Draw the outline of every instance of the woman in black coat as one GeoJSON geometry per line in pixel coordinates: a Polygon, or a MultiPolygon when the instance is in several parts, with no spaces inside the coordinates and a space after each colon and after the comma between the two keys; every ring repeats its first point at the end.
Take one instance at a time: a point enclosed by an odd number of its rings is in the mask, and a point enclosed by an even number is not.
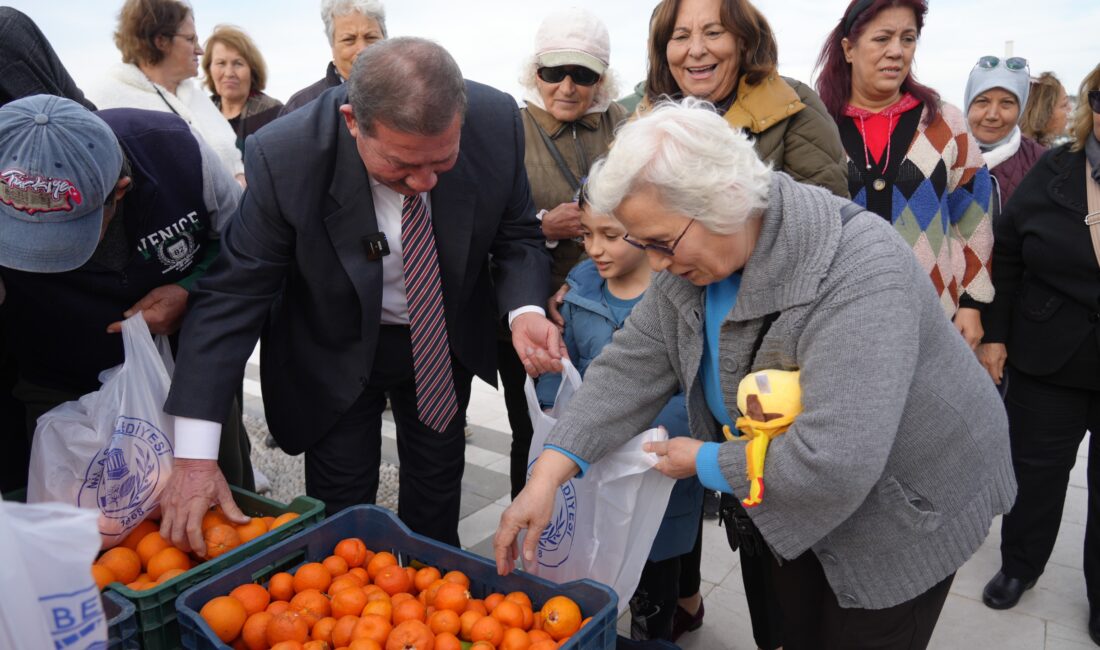
{"type": "MultiPolygon", "coordinates": [[[[1083,82],[1075,122],[1075,142],[1048,151],[1024,178],[996,224],[992,274],[997,296],[985,315],[985,336],[978,356],[998,384],[1007,373],[1006,405],[1009,417],[1013,461],[1019,487],[1016,504],[1002,523],[1002,568],[985,587],[983,601],[994,609],[1010,609],[1042,574],[1057,537],[1069,476],[1084,434],[1089,430],[1088,505],[1083,568],[1090,605],[1089,630],[1092,639],[1100,645],[1100,258],[1100,232],[1092,238],[1085,216],[1100,209],[1087,203],[1087,185],[1100,183],[1100,72],[1098,65],[1083,82]]],[[[1094,188],[1100,204],[1100,185],[1094,188]]]]}

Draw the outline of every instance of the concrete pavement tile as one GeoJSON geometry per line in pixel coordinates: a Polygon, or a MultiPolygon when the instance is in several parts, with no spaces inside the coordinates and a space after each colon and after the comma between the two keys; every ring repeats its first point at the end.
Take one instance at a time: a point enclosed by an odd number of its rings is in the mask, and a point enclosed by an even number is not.
{"type": "Polygon", "coordinates": [[[1058,536],[1049,562],[1083,571],[1083,551],[1085,531],[1085,527],[1076,523],[1064,521],[1060,524],[1058,536]]]}
{"type": "Polygon", "coordinates": [[[465,449],[465,459],[467,463],[483,467],[487,467],[497,461],[508,458],[497,453],[468,442],[465,449]]]}
{"type": "Polygon", "coordinates": [[[1086,523],[1087,513],[1087,488],[1069,486],[1067,491],[1063,513],[1062,520],[1083,525],[1086,523]]]}
{"type": "Polygon", "coordinates": [[[487,465],[486,469],[510,476],[510,457],[504,456],[498,460],[487,465]]]}
{"type": "Polygon", "coordinates": [[[245,371],[245,377],[256,381],[260,381],[260,369],[258,364],[252,364],[248,363],[250,364],[246,364],[245,371]]]}
{"type": "Polygon", "coordinates": [[[756,650],[756,645],[752,636],[752,627],[744,594],[716,585],[706,597],[706,611],[702,627],[693,632],[686,633],[677,642],[683,650],[756,650]]]}
{"type": "Polygon", "coordinates": [[[495,500],[504,495],[511,495],[511,485],[508,475],[490,471],[484,468],[473,465],[467,464],[463,475],[462,484],[463,493],[470,492],[478,494],[491,500],[495,500]]]}
{"type": "Polygon", "coordinates": [[[1048,622],[1046,628],[1046,650],[1095,650],[1096,646],[1089,637],[1086,626],[1074,628],[1048,622]]]}
{"type": "Polygon", "coordinates": [[[460,512],[460,520],[466,518],[493,502],[486,498],[471,492],[464,492],[461,497],[460,512]]]}
{"type": "Polygon", "coordinates": [[[489,429],[479,425],[467,425],[471,435],[468,439],[468,443],[497,453],[506,456],[510,454],[512,438],[509,427],[502,431],[489,429]]]}
{"type": "Polygon", "coordinates": [[[985,607],[982,603],[953,595],[949,595],[928,648],[935,650],[957,650],[965,648],[996,648],[1000,650],[1041,650],[1045,641],[1045,624],[1041,619],[1012,610],[996,612],[985,607]]]}
{"type": "Polygon", "coordinates": [[[1078,457],[1074,467],[1071,471],[1069,481],[1069,485],[1073,487],[1083,488],[1087,488],[1087,459],[1078,457]]]}
{"type": "Polygon", "coordinates": [[[701,573],[702,579],[716,584],[722,584],[737,565],[738,554],[730,549],[725,529],[718,526],[716,521],[710,520],[703,522],[703,543],[701,573]]]}
{"type": "Polygon", "coordinates": [[[993,524],[993,531],[976,553],[957,571],[949,593],[980,602],[985,585],[1000,569],[1001,565],[999,546],[999,530],[1000,522],[998,517],[993,524]]]}
{"type": "Polygon", "coordinates": [[[496,504],[490,503],[485,507],[459,521],[459,537],[465,547],[474,547],[494,535],[500,520],[500,516],[504,509],[496,504]]]}
{"type": "Polygon", "coordinates": [[[487,413],[485,415],[476,419],[472,418],[469,419],[470,423],[489,429],[500,432],[504,432],[510,436],[511,427],[506,413],[495,414],[487,413]]]}
{"type": "Polygon", "coordinates": [[[399,467],[400,463],[395,439],[383,435],[381,439],[381,460],[392,464],[399,467]]]}
{"type": "Polygon", "coordinates": [[[249,396],[262,397],[261,385],[258,380],[245,377],[243,381],[243,391],[244,395],[249,396]]]}
{"type": "Polygon", "coordinates": [[[1083,575],[1081,569],[1072,569],[1049,563],[1045,571],[1034,588],[1025,593],[1018,604],[1012,611],[1033,616],[1071,628],[1085,628],[1087,624],[1088,608],[1083,575]]]}
{"type": "Polygon", "coordinates": [[[495,560],[493,545],[493,538],[491,536],[466,549],[470,552],[490,560],[495,560]]]}
{"type": "Polygon", "coordinates": [[[510,493],[508,493],[496,500],[494,503],[501,506],[506,508],[511,502],[511,497],[510,493]]]}

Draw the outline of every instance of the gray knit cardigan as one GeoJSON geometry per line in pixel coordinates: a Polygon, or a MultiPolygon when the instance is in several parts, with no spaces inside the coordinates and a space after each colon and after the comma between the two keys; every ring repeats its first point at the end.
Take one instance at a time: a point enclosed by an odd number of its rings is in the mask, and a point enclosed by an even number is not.
{"type": "MultiPolygon", "coordinates": [[[[775,172],[759,239],[745,267],[736,306],[723,322],[719,340],[722,391],[727,407],[736,418],[736,387],[746,372],[763,368],[800,369],[804,409],[789,430],[770,444],[765,467],[766,495],[761,505],[747,510],[776,556],[790,560],[809,550],[816,554],[842,607],[880,609],[915,598],[957,570],[984,541],[993,517],[1010,509],[1016,494],[1004,408],[992,383],[939,305],[934,287],[905,242],[884,219],[864,211],[842,227],[839,212],[844,200],[775,172]],[[749,355],[766,314],[780,312],[764,339],[754,365],[749,355]]],[[[593,463],[649,424],[672,394],[685,387],[693,437],[720,441],[718,427],[707,407],[698,374],[703,348],[704,290],[672,274],[660,273],[611,343],[589,368],[582,387],[547,441],[593,463]]],[[[723,473],[738,497],[748,494],[742,441],[724,442],[718,458],[723,473]]]]}

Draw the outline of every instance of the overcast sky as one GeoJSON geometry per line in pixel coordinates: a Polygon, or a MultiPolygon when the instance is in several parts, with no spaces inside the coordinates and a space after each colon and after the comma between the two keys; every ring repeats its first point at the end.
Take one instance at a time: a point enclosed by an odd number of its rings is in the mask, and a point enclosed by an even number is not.
{"type": "MultiPolygon", "coordinates": [[[[1086,73],[1100,61],[1100,0],[1043,0],[1029,3],[1000,0],[933,0],[915,59],[918,78],[958,105],[972,64],[983,54],[1004,55],[1006,41],[1014,41],[1014,54],[1029,59],[1032,72],[1053,70],[1073,95],[1086,73]]],[[[521,62],[532,53],[534,34],[542,17],[552,8],[579,4],[574,0],[476,0],[469,2],[438,0],[391,0],[386,4],[389,35],[414,35],[435,39],[452,52],[466,76],[522,97],[517,80],[521,62]]],[[[267,60],[269,71],[268,93],[284,101],[294,92],[320,78],[331,55],[318,12],[319,0],[192,0],[198,32],[204,40],[219,22],[242,26],[255,39],[267,60]]],[[[50,40],[79,85],[91,86],[105,67],[121,59],[111,37],[121,2],[98,0],[19,0],[8,3],[31,16],[50,40]]],[[[809,81],[823,39],[840,18],[848,0],[757,0],[756,4],[768,18],[778,37],[781,74],[809,81]]],[[[612,48],[611,65],[620,75],[624,93],[645,75],[645,41],[653,0],[592,0],[584,5],[609,25],[612,48]]]]}

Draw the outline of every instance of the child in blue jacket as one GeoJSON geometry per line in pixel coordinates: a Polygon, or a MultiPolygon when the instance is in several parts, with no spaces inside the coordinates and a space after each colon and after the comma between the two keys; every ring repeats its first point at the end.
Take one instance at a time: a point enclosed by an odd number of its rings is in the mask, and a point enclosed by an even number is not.
{"type": "MultiPolygon", "coordinates": [[[[640,301],[649,285],[651,276],[645,253],[624,238],[626,231],[613,216],[596,214],[584,202],[581,195],[583,242],[588,258],[576,266],[567,277],[568,291],[560,311],[565,321],[564,339],[570,358],[583,378],[590,363],[611,340],[614,332],[621,328],[634,305],[640,301]]],[[[677,481],[636,591],[630,602],[632,620],[631,638],[672,640],[673,616],[677,609],[679,590],[680,556],[691,552],[699,532],[704,489],[695,476],[677,481]]],[[[665,426],[670,437],[690,435],[683,393],[671,398],[651,426],[665,426]]],[[[536,388],[540,403],[544,409],[552,407],[561,381],[560,374],[547,374],[539,379],[536,388]]]]}

